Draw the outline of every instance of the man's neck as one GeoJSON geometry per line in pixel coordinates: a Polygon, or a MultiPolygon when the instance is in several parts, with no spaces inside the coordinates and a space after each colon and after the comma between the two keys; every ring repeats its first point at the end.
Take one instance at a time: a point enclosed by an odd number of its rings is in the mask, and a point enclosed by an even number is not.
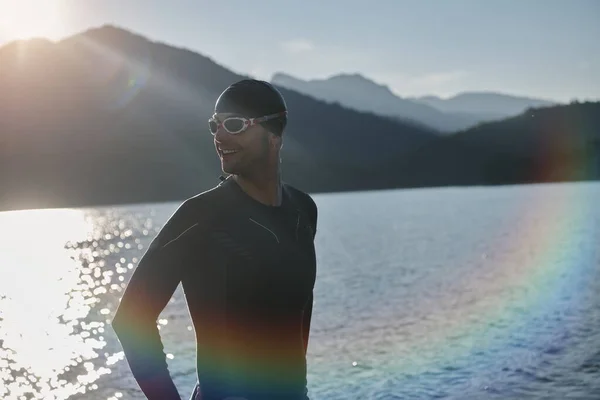
{"type": "Polygon", "coordinates": [[[255,174],[255,176],[239,175],[233,175],[232,177],[249,196],[264,204],[272,206],[278,206],[281,204],[282,194],[282,187],[281,174],[279,166],[270,173],[255,174]]]}

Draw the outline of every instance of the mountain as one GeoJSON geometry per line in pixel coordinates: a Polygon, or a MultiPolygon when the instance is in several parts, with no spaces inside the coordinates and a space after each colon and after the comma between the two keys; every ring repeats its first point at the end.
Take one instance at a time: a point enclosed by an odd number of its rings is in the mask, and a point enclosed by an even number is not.
{"type": "Polygon", "coordinates": [[[487,115],[489,118],[500,119],[517,115],[529,108],[538,108],[559,105],[555,102],[546,100],[491,92],[466,92],[446,99],[434,96],[429,96],[410,98],[410,100],[433,107],[445,113],[471,113],[483,115],[487,115]]]}
{"type": "MultiPolygon", "coordinates": [[[[71,207],[182,200],[217,185],[221,171],[207,123],[217,97],[229,84],[243,78],[204,56],[191,51],[152,41],[117,27],[106,26],[86,31],[55,43],[43,40],[14,42],[0,48],[0,210],[53,207],[71,207]]],[[[283,172],[286,181],[308,192],[322,192],[450,185],[477,185],[595,179],[600,179],[600,103],[587,103],[529,109],[517,116],[493,123],[483,123],[448,136],[440,136],[416,124],[332,104],[280,86],[290,111],[289,127],[284,137],[283,172]]]]}
{"type": "MultiPolygon", "coordinates": [[[[0,209],[77,206],[179,200],[193,195],[216,185],[221,171],[207,123],[217,97],[228,85],[243,78],[202,55],[154,41],[114,26],[104,26],[83,32],[56,43],[40,40],[14,42],[0,48],[0,209]]],[[[365,112],[359,112],[334,104],[330,104],[282,87],[290,112],[289,123],[282,155],[284,179],[305,191],[362,190],[395,186],[395,165],[408,154],[437,137],[428,129],[365,112]]]]}
{"type": "Polygon", "coordinates": [[[465,129],[482,123],[518,115],[530,107],[543,107],[555,104],[544,100],[487,92],[460,94],[449,99],[443,99],[433,96],[414,98],[403,98],[396,95],[385,85],[378,84],[359,74],[340,74],[324,79],[302,80],[283,73],[277,73],[272,76],[271,82],[329,102],[336,102],[356,110],[371,112],[430,127],[443,134],[465,129]]]}
{"type": "Polygon", "coordinates": [[[338,103],[358,111],[371,112],[380,115],[399,119],[405,122],[429,127],[440,133],[448,133],[471,126],[480,121],[479,117],[467,114],[455,114],[445,113],[431,106],[396,96],[387,86],[378,84],[358,74],[341,74],[325,79],[302,80],[283,73],[275,73],[271,79],[271,83],[282,86],[330,103],[338,103]]]}
{"type": "Polygon", "coordinates": [[[485,123],[429,143],[403,160],[405,164],[399,167],[398,185],[402,187],[413,187],[473,185],[523,184],[541,182],[600,180],[600,102],[586,102],[542,108],[531,108],[517,116],[500,121],[485,123]]]}

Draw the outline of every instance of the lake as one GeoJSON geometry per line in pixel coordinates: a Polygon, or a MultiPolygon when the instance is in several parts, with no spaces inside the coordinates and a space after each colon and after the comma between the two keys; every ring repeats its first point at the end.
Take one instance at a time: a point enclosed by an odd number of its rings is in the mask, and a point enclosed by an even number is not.
{"type": "MultiPolygon", "coordinates": [[[[362,399],[600,399],[600,182],[496,187],[418,189],[313,195],[319,209],[319,227],[316,241],[318,270],[308,361],[311,400],[362,399]]],[[[0,399],[143,399],[109,324],[129,277],[148,244],[179,203],[115,207],[19,211],[0,213],[0,399]]],[[[180,287],[157,321],[172,375],[184,400],[189,398],[195,381],[195,350],[194,335],[180,287]]]]}

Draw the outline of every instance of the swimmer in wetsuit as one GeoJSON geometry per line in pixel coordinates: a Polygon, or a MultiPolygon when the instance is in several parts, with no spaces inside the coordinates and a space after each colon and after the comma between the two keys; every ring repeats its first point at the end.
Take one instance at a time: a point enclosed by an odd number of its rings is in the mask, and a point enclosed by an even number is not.
{"type": "Polygon", "coordinates": [[[246,399],[251,400],[308,400],[306,355],[311,321],[316,268],[314,240],[317,222],[317,207],[309,195],[281,180],[279,153],[287,120],[286,104],[280,93],[267,82],[249,79],[234,83],[219,96],[209,125],[223,172],[229,176],[215,187],[184,201],[162,228],[141,259],[129,282],[112,323],[134,377],[149,400],[181,400],[169,373],[156,321],[177,287],[181,283],[195,330],[196,346],[197,382],[190,400],[246,399]]]}

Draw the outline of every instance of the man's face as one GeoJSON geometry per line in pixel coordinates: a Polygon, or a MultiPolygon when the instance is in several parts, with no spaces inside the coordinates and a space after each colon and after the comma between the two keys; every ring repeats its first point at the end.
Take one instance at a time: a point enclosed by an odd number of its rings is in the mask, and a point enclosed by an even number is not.
{"type": "MultiPolygon", "coordinates": [[[[270,133],[260,125],[255,125],[238,134],[229,134],[221,125],[214,136],[214,142],[216,151],[221,161],[221,167],[224,173],[245,175],[255,168],[267,164],[272,154],[272,147],[270,144],[270,133]]],[[[239,116],[239,115],[227,113],[219,113],[214,116],[219,123],[229,116],[239,116]]]]}

